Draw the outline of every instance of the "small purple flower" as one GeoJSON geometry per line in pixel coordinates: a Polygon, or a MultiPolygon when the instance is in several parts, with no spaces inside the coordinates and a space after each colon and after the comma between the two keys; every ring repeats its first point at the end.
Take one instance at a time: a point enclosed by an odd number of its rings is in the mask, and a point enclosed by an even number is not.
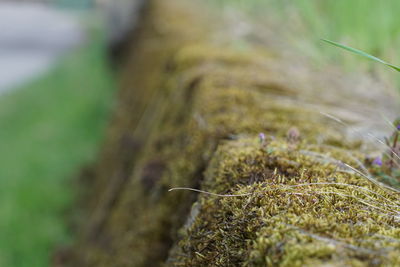
{"type": "Polygon", "coordinates": [[[396,130],[400,130],[400,124],[398,124],[396,128],[398,129],[396,130]]]}
{"type": "Polygon", "coordinates": [[[265,141],[266,137],[264,133],[259,133],[259,138],[261,144],[262,142],[262,145],[265,141]]]}
{"type": "Polygon", "coordinates": [[[382,161],[381,157],[376,157],[373,162],[374,165],[382,166],[382,161]]]}

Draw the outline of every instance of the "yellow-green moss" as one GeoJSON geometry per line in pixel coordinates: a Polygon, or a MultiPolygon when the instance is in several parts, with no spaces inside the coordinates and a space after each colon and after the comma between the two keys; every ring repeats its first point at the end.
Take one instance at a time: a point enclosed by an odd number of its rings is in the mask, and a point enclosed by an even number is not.
{"type": "Polygon", "coordinates": [[[124,72],[124,84],[116,117],[111,127],[107,144],[97,168],[91,216],[86,224],[87,230],[75,250],[75,263],[88,266],[158,266],[164,263],[168,266],[253,266],[276,265],[287,266],[310,265],[318,266],[369,265],[396,265],[399,261],[396,251],[400,246],[397,216],[384,214],[390,211],[397,212],[398,208],[386,204],[398,203],[398,197],[383,190],[344,166],[342,161],[356,168],[364,156],[359,150],[361,141],[346,140],[342,130],[305,101],[299,88],[284,82],[290,76],[277,79],[270,66],[279,59],[271,57],[270,53],[254,50],[240,51],[209,42],[205,33],[206,22],[200,22],[174,1],[154,1],[134,49],[133,55],[124,72]],[[251,194],[243,197],[214,197],[186,191],[167,192],[169,188],[182,186],[198,188],[220,194],[251,194]],[[294,141],[287,137],[289,129],[296,129],[298,136],[294,141]],[[261,145],[256,135],[261,132],[268,135],[261,145]],[[330,183],[296,186],[305,183],[330,183]],[[351,185],[340,185],[331,183],[346,183],[351,185]]]}
{"type": "MultiPolygon", "coordinates": [[[[202,189],[221,194],[238,194],[251,193],[251,196],[233,197],[218,197],[201,195],[196,206],[198,212],[191,225],[182,231],[183,238],[170,256],[170,263],[174,266],[263,266],[267,265],[294,266],[308,266],[312,261],[313,266],[376,265],[395,266],[400,263],[400,256],[395,253],[400,247],[399,208],[398,195],[388,192],[356,174],[346,171],[336,164],[323,162],[303,152],[316,150],[303,143],[295,149],[288,149],[285,141],[274,141],[266,147],[261,146],[257,140],[244,138],[233,141],[227,141],[219,147],[207,172],[202,189]]],[[[354,164],[345,154],[331,150],[332,157],[349,164],[354,164]]]]}

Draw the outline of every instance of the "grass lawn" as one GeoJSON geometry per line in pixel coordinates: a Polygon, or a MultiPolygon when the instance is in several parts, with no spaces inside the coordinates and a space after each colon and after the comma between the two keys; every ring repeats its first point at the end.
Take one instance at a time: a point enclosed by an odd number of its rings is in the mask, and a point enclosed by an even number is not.
{"type": "Polygon", "coordinates": [[[71,181],[82,165],[92,160],[95,156],[102,138],[112,100],[114,84],[112,75],[106,65],[105,50],[100,41],[96,41],[82,48],[77,52],[64,58],[61,63],[43,77],[28,85],[0,97],[0,251],[0,266],[48,266],[53,247],[57,244],[68,242],[71,238],[65,222],[65,211],[72,202],[74,195],[72,191],[71,181]]]}
{"type": "Polygon", "coordinates": [[[359,70],[361,66],[367,69],[375,67],[388,71],[381,66],[367,60],[363,60],[349,53],[344,53],[322,42],[321,38],[331,40],[354,47],[392,63],[400,66],[400,54],[398,50],[400,43],[400,17],[397,12],[400,8],[400,0],[387,0],[383,1],[369,0],[298,0],[294,1],[276,0],[207,0],[213,4],[217,3],[222,7],[232,6],[251,15],[259,21],[271,17],[281,24],[280,29],[276,29],[293,37],[287,41],[296,44],[300,54],[307,54],[320,63],[335,62],[341,66],[345,65],[359,70]]]}

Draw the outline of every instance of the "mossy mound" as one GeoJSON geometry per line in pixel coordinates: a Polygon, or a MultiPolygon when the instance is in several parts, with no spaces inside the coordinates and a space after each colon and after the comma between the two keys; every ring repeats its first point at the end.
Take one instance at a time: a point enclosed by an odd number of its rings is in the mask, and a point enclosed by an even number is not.
{"type": "Polygon", "coordinates": [[[357,174],[348,170],[343,163],[355,165],[357,160],[350,160],[348,155],[341,150],[331,148],[323,149],[303,143],[294,148],[289,148],[286,140],[276,140],[265,146],[260,144],[256,138],[242,138],[234,141],[225,141],[219,147],[208,168],[202,189],[221,194],[240,195],[244,196],[217,196],[201,195],[195,204],[189,222],[181,232],[183,237],[171,254],[168,262],[173,266],[338,266],[390,265],[395,266],[400,263],[400,257],[398,253],[400,233],[398,211],[398,196],[386,191],[357,174]]]}
{"type": "Polygon", "coordinates": [[[395,265],[400,262],[396,252],[400,247],[398,213],[400,203],[398,195],[372,183],[353,168],[363,168],[364,155],[360,151],[362,141],[346,139],[344,130],[302,99],[302,90],[284,83],[292,77],[283,73],[279,83],[270,67],[280,59],[270,53],[251,49],[244,51],[220,44],[208,38],[206,21],[196,12],[189,12],[180,1],[151,1],[136,38],[123,74],[123,85],[115,118],[110,128],[105,148],[91,178],[92,192],[87,201],[88,219],[82,222],[84,228],[81,238],[73,250],[70,265],[77,266],[252,266],[277,265],[287,266],[306,265],[320,266],[365,265],[395,265]],[[214,196],[193,193],[187,190],[168,192],[171,187],[191,187],[218,194],[245,195],[241,196],[214,196]]]}

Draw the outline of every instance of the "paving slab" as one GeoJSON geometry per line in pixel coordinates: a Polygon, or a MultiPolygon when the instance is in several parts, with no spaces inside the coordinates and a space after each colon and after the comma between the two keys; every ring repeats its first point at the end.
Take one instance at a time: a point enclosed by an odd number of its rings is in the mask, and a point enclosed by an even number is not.
{"type": "Polygon", "coordinates": [[[0,93],[19,86],[38,76],[50,68],[59,56],[70,50],[83,41],[84,37],[84,33],[77,17],[70,13],[63,11],[42,3],[12,2],[0,2],[0,93]]]}

